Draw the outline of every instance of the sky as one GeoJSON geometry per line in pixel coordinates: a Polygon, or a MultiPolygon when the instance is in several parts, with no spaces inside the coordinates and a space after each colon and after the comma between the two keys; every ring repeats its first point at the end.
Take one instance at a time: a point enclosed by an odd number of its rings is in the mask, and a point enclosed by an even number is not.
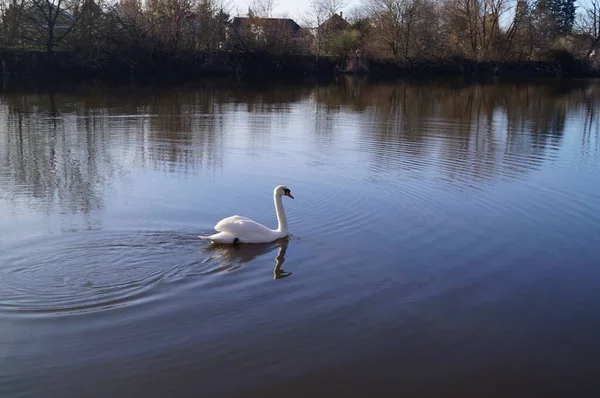
{"type": "MultiPolygon", "coordinates": [[[[274,16],[280,16],[284,14],[300,23],[302,19],[308,12],[310,7],[309,5],[311,0],[274,0],[275,5],[274,10],[274,16]]],[[[245,15],[252,0],[230,0],[233,9],[231,14],[235,15],[245,15]]],[[[348,12],[353,8],[361,4],[361,0],[345,0],[346,5],[342,9],[343,12],[348,12]]],[[[228,0],[224,0],[227,4],[228,0]]]]}
{"type": "MultiPolygon", "coordinates": [[[[309,13],[311,0],[273,0],[275,5],[273,15],[275,17],[285,16],[293,19],[301,25],[305,20],[308,13],[309,13]]],[[[246,16],[249,6],[254,0],[220,0],[227,4],[231,4],[231,14],[234,16],[246,16]]],[[[347,16],[352,9],[365,4],[365,2],[360,0],[344,0],[345,6],[341,9],[347,16]]],[[[577,8],[577,14],[583,13],[584,8],[589,6],[593,0],[575,0],[575,4],[577,8]]],[[[501,19],[501,26],[505,27],[510,23],[513,13],[509,9],[501,19]]],[[[512,0],[508,1],[512,4],[512,0]]]]}

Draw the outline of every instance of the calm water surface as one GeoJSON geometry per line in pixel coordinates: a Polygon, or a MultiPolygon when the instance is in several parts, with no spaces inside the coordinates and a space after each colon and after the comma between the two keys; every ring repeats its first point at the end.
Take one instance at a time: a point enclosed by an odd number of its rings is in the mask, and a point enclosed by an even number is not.
{"type": "Polygon", "coordinates": [[[357,396],[471,397],[596,396],[600,395],[600,152],[599,129],[600,83],[583,81],[566,84],[464,84],[445,82],[379,84],[347,80],[325,85],[246,86],[202,84],[179,87],[70,87],[56,91],[3,91],[0,100],[0,397],[120,397],[357,396]],[[296,200],[284,199],[291,230],[290,239],[266,245],[218,248],[198,239],[221,218],[238,213],[276,227],[271,190],[281,183],[291,188],[296,200]]]}

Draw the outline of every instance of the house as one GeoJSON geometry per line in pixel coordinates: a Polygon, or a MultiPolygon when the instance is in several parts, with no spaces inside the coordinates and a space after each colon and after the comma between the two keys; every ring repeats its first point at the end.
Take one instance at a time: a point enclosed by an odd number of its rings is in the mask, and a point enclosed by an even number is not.
{"type": "Polygon", "coordinates": [[[57,7],[50,3],[45,2],[40,9],[32,4],[26,12],[26,17],[24,20],[24,28],[33,32],[39,34],[40,30],[44,31],[44,36],[50,28],[54,28],[54,35],[60,35],[65,33],[72,28],[75,22],[74,18],[69,12],[62,8],[58,8],[58,15],[54,21],[54,16],[57,12],[57,7]],[[51,14],[54,25],[49,25],[50,18],[51,14]]]}
{"type": "Polygon", "coordinates": [[[334,39],[343,35],[350,27],[350,23],[343,18],[342,12],[338,13],[340,14],[334,13],[326,20],[315,28],[312,29],[313,36],[312,47],[313,52],[318,54],[330,52],[332,43],[334,39]]]}
{"type": "Polygon", "coordinates": [[[235,47],[260,46],[282,41],[291,42],[296,42],[301,39],[301,28],[294,20],[287,18],[264,18],[263,17],[234,17],[226,32],[226,41],[229,46],[235,47]]]}
{"type": "Polygon", "coordinates": [[[51,32],[54,39],[52,44],[70,31],[75,23],[73,16],[65,10],[50,3],[45,2],[38,7],[34,4],[25,5],[23,10],[18,10],[12,3],[6,14],[10,13],[12,18],[18,18],[14,15],[23,15],[22,19],[17,19],[20,23],[13,28],[12,37],[3,37],[4,40],[18,46],[23,45],[44,46],[48,46],[48,40],[51,32]]]}
{"type": "Polygon", "coordinates": [[[343,18],[343,14],[341,11],[340,14],[335,13],[328,19],[318,26],[318,30],[322,32],[324,31],[332,33],[336,33],[344,31],[350,27],[350,23],[343,18]]]}

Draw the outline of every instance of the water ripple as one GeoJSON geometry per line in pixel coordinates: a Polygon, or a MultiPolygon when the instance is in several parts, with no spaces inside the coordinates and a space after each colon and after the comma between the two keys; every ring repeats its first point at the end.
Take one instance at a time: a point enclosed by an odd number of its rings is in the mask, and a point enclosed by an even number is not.
{"type": "Polygon", "coordinates": [[[0,312],[17,314],[60,315],[95,311],[127,305],[132,305],[141,300],[149,299],[149,292],[159,284],[182,279],[199,260],[196,246],[191,244],[193,237],[168,232],[120,233],[90,233],[83,242],[81,234],[67,234],[42,238],[26,242],[3,253],[0,283],[0,312]],[[177,250],[177,257],[171,254],[177,250]]]}

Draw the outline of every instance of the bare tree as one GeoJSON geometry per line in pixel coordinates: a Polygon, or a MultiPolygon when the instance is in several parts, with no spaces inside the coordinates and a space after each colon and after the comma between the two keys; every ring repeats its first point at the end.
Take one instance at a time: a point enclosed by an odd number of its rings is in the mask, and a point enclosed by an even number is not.
{"type": "Polygon", "coordinates": [[[593,52],[597,49],[600,42],[600,0],[588,0],[587,4],[582,4],[580,5],[583,11],[581,16],[577,22],[576,27],[581,33],[586,34],[591,38],[588,49],[584,58],[589,59],[593,52]]]}
{"type": "Polygon", "coordinates": [[[221,2],[221,3],[211,0],[200,0],[195,9],[196,20],[193,26],[193,31],[190,35],[190,39],[194,41],[198,39],[198,46],[193,46],[194,49],[207,50],[209,51],[218,48],[225,39],[226,28],[230,18],[229,12],[231,8],[230,4],[221,2]]]}
{"type": "Polygon", "coordinates": [[[492,52],[501,32],[499,24],[500,19],[507,9],[507,0],[447,0],[445,4],[445,8],[451,33],[451,39],[454,43],[457,49],[473,59],[482,60],[490,58],[492,52]]]}
{"type": "Polygon", "coordinates": [[[355,6],[351,8],[346,12],[347,17],[346,15],[347,20],[351,22],[355,22],[361,20],[367,20],[370,16],[369,11],[367,7],[363,5],[359,5],[361,6],[355,6]]]}
{"type": "Polygon", "coordinates": [[[135,52],[146,47],[151,41],[151,32],[154,27],[153,21],[149,20],[143,11],[141,1],[139,0],[121,0],[109,10],[108,15],[113,31],[111,37],[114,42],[120,47],[129,48],[135,52]]]}
{"type": "Polygon", "coordinates": [[[328,44],[331,39],[332,31],[328,26],[324,25],[327,20],[335,14],[339,13],[345,5],[345,0],[311,0],[309,4],[309,9],[307,17],[307,23],[313,33],[314,41],[313,50],[317,58],[323,53],[328,44]]]}
{"type": "Polygon", "coordinates": [[[0,2],[0,10],[2,17],[1,26],[2,38],[3,44],[11,47],[23,44],[22,37],[22,27],[24,18],[25,0],[6,0],[0,2]]]}
{"type": "Polygon", "coordinates": [[[276,5],[275,0],[252,0],[251,5],[250,3],[251,16],[262,18],[272,18],[274,9],[276,5]]]}
{"type": "Polygon", "coordinates": [[[24,37],[31,42],[44,42],[46,49],[48,62],[54,63],[54,52],[56,45],[62,41],[76,27],[78,20],[81,15],[78,11],[80,7],[80,0],[28,0],[23,8],[25,25],[23,31],[24,37]]]}
{"type": "Polygon", "coordinates": [[[373,30],[372,38],[379,46],[387,49],[393,58],[401,58],[408,59],[411,55],[411,45],[418,34],[422,34],[419,29],[426,30],[430,29],[424,21],[428,20],[428,8],[434,7],[432,3],[426,0],[369,0],[368,7],[373,24],[373,30]]]}
{"type": "Polygon", "coordinates": [[[88,61],[98,56],[97,52],[102,48],[107,48],[107,42],[110,32],[110,28],[107,24],[107,4],[102,0],[81,0],[80,7],[72,11],[77,15],[78,22],[69,36],[65,41],[68,47],[78,50],[78,56],[88,57],[88,61]]]}

